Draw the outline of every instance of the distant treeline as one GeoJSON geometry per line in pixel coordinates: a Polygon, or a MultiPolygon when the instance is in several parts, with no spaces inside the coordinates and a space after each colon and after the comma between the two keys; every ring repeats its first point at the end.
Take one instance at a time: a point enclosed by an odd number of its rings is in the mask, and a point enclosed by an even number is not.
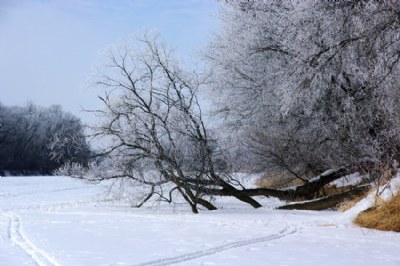
{"type": "Polygon", "coordinates": [[[28,104],[24,106],[13,106],[9,107],[0,104],[0,175],[51,174],[56,169],[66,162],[77,162],[86,164],[90,155],[90,149],[85,137],[83,127],[79,118],[63,111],[60,106],[54,105],[48,108],[40,107],[33,104],[28,104]]]}

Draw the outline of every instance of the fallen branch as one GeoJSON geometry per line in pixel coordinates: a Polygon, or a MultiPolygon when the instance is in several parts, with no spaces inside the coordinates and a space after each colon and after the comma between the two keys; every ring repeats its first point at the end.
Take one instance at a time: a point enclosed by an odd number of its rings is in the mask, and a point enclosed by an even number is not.
{"type": "Polygon", "coordinates": [[[342,193],[332,195],[314,200],[303,202],[285,205],[277,208],[277,209],[294,210],[294,209],[299,210],[323,210],[331,208],[335,208],[341,203],[347,200],[351,200],[366,193],[372,187],[369,185],[363,185],[365,186],[358,187],[342,193]]]}

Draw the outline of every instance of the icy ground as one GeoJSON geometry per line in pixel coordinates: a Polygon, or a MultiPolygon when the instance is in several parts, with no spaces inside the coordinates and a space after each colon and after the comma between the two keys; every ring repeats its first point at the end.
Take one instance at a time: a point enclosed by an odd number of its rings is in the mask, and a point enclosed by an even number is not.
{"type": "Polygon", "coordinates": [[[10,266],[29,265],[225,265],[367,265],[400,265],[400,234],[363,229],[351,225],[352,213],[297,211],[279,211],[272,208],[280,203],[270,199],[263,200],[265,207],[255,210],[231,200],[224,200],[224,209],[193,215],[185,208],[178,206],[165,209],[155,208],[134,209],[125,204],[107,200],[106,188],[99,185],[91,185],[78,180],[65,177],[0,177],[0,265],[10,266]]]}

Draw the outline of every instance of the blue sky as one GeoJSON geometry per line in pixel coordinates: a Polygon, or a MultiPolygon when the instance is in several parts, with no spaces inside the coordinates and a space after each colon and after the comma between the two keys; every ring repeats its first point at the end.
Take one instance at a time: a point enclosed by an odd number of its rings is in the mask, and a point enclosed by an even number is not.
{"type": "Polygon", "coordinates": [[[184,61],[192,63],[198,51],[206,45],[218,28],[216,16],[218,5],[217,0],[78,0],[0,0],[0,102],[6,105],[19,105],[31,101],[39,105],[48,106],[52,104],[61,104],[65,110],[81,117],[84,121],[89,122],[90,115],[80,112],[81,108],[92,109],[97,107],[97,91],[87,86],[87,80],[93,68],[101,58],[100,53],[113,44],[149,30],[159,33],[184,61]]]}

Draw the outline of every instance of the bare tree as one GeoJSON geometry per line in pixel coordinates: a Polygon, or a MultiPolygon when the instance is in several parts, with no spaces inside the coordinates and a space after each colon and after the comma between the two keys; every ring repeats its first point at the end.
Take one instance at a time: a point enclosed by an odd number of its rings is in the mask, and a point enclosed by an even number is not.
{"type": "Polygon", "coordinates": [[[97,180],[127,178],[148,192],[143,197],[144,202],[154,196],[161,200],[172,201],[175,190],[191,207],[193,212],[198,213],[198,204],[210,210],[217,209],[210,201],[210,191],[222,189],[228,194],[255,207],[261,207],[259,203],[246,194],[234,187],[234,181],[229,174],[216,171],[215,166],[215,150],[203,120],[201,107],[196,94],[205,83],[197,74],[183,71],[168,49],[156,38],[146,37],[140,40],[143,49],[121,48],[111,53],[110,62],[105,73],[97,80],[97,85],[106,88],[104,96],[99,97],[106,109],[97,111],[104,119],[102,124],[94,127],[95,137],[102,138],[108,143],[103,152],[114,167],[114,172],[107,171],[102,174],[92,175],[97,180]]]}

